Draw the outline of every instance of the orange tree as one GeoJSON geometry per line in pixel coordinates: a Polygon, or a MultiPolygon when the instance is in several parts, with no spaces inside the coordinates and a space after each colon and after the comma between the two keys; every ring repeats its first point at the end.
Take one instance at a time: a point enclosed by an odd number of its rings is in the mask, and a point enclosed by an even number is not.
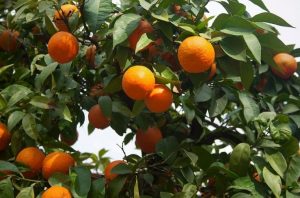
{"type": "Polygon", "coordinates": [[[118,6],[107,0],[15,0],[5,0],[0,3],[0,176],[0,197],[44,197],[87,197],[91,198],[106,197],[159,197],[163,198],[178,197],[300,197],[299,179],[300,173],[299,139],[300,115],[300,80],[295,57],[300,56],[300,50],[285,44],[278,37],[279,33],[273,25],[292,27],[285,20],[271,13],[261,0],[248,0],[265,11],[254,16],[247,12],[246,7],[237,0],[226,0],[218,1],[225,9],[226,13],[206,18],[208,0],[152,0],[121,0],[118,6]],[[77,129],[85,120],[89,121],[88,133],[92,133],[95,128],[103,129],[109,126],[119,135],[125,135],[124,144],[137,139],[136,145],[141,149],[141,156],[125,153],[123,158],[111,163],[105,155],[105,149],[91,153],[81,153],[70,146],[81,136],[77,129]],[[83,111],[89,112],[86,118],[83,111]]]}

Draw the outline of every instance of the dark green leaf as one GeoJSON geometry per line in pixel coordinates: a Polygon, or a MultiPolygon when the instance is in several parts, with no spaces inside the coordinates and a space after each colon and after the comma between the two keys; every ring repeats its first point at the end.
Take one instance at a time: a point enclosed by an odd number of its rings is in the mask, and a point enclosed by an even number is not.
{"type": "Polygon", "coordinates": [[[212,90],[205,82],[203,85],[198,87],[194,90],[195,98],[195,102],[204,102],[210,100],[212,96],[212,90]]]}
{"type": "Polygon", "coordinates": [[[6,170],[11,171],[17,173],[19,173],[20,172],[18,168],[13,164],[9,162],[0,160],[0,171],[8,171],[6,170]]]}
{"type": "Polygon", "coordinates": [[[269,11],[262,0],[250,0],[252,3],[267,11],[269,11]]]}
{"type": "Polygon", "coordinates": [[[214,117],[219,115],[224,111],[226,107],[228,102],[228,99],[225,94],[224,96],[221,96],[223,97],[216,99],[218,100],[213,100],[211,101],[211,105],[209,109],[209,113],[210,117],[214,117]]]}
{"type": "Polygon", "coordinates": [[[131,116],[134,117],[135,117],[141,113],[145,107],[145,105],[144,101],[135,101],[135,103],[134,103],[131,116]]]}
{"type": "Polygon", "coordinates": [[[100,98],[99,96],[98,103],[100,106],[103,113],[106,117],[110,118],[112,113],[112,101],[110,97],[108,96],[101,96],[100,98]]]}
{"type": "Polygon", "coordinates": [[[268,12],[266,12],[258,14],[251,18],[252,21],[259,22],[265,22],[274,24],[282,26],[290,27],[294,27],[292,26],[280,17],[272,13],[268,12]]]}
{"type": "Polygon", "coordinates": [[[251,65],[248,61],[247,63],[241,62],[240,65],[240,73],[243,86],[246,90],[249,90],[250,86],[251,87],[254,77],[254,70],[252,64],[251,65]]]}
{"type": "Polygon", "coordinates": [[[133,173],[132,172],[132,171],[128,165],[124,163],[121,163],[116,166],[112,168],[111,172],[117,174],[124,175],[133,173]]]}
{"type": "Polygon", "coordinates": [[[104,178],[100,178],[98,179],[93,181],[92,184],[91,189],[89,193],[88,197],[95,198],[104,198],[105,196],[105,180],[104,178]]]}
{"type": "Polygon", "coordinates": [[[221,47],[226,54],[232,58],[236,60],[237,60],[241,61],[246,62],[246,47],[245,43],[242,38],[236,37],[225,37],[221,42],[221,47]]]}
{"type": "Polygon", "coordinates": [[[90,170],[84,167],[79,167],[77,166],[72,169],[77,175],[75,182],[75,190],[78,195],[82,196],[86,196],[88,193],[90,189],[91,185],[91,174],[90,170]]]}

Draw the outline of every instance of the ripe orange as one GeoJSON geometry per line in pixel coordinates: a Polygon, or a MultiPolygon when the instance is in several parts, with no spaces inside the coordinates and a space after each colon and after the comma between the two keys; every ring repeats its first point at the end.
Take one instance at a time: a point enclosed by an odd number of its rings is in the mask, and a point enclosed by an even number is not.
{"type": "Polygon", "coordinates": [[[148,93],[152,91],[155,85],[155,79],[154,75],[151,70],[144,66],[136,65],[138,66],[133,66],[131,67],[124,73],[122,81],[122,86],[123,90],[127,95],[129,97],[132,99],[136,100],[140,100],[144,99],[147,95],[148,93]]]}
{"type": "MultiPolygon", "coordinates": [[[[150,33],[154,31],[154,30],[151,24],[146,20],[141,20],[139,23],[138,27],[131,33],[128,39],[129,40],[129,44],[131,49],[134,50],[136,49],[136,45],[138,42],[141,36],[145,33],[150,33]]],[[[147,49],[148,48],[150,44],[144,48],[145,49],[147,49]]]]}
{"type": "Polygon", "coordinates": [[[173,95],[170,89],[164,85],[160,84],[156,84],[154,88],[147,96],[144,101],[146,106],[149,110],[150,111],[155,113],[159,113],[167,111],[170,107],[173,101],[173,95]]]}
{"type": "Polygon", "coordinates": [[[79,48],[79,45],[77,40],[75,36],[74,37],[71,33],[65,32],[56,32],[50,39],[48,43],[48,52],[52,59],[56,61],[61,64],[70,62],[71,61],[77,56],[79,48]]]}
{"type": "Polygon", "coordinates": [[[6,149],[10,142],[11,136],[11,135],[6,126],[6,125],[0,122],[0,151],[2,151],[6,149]]]}
{"type": "Polygon", "coordinates": [[[75,135],[73,134],[68,133],[70,134],[60,134],[60,137],[61,141],[70,146],[74,145],[78,139],[79,133],[78,135],[78,131],[77,130],[75,135]]]}
{"type": "Polygon", "coordinates": [[[297,62],[295,58],[289,54],[285,53],[277,53],[273,58],[274,61],[276,65],[276,67],[271,66],[271,71],[277,76],[283,79],[287,79],[291,77],[297,69],[297,62]]]}
{"type": "Polygon", "coordinates": [[[68,20],[73,14],[74,13],[79,12],[78,8],[74,5],[70,4],[64,4],[66,5],[62,5],[59,11],[55,11],[53,20],[55,24],[59,31],[69,31],[68,25],[65,22],[65,20],[68,20]]]}
{"type": "Polygon", "coordinates": [[[150,127],[145,131],[139,129],[136,134],[136,143],[141,150],[145,153],[151,153],[155,152],[155,147],[158,142],[162,139],[162,134],[159,128],[154,127],[150,127]]]}
{"type": "Polygon", "coordinates": [[[111,172],[112,169],[116,166],[122,163],[126,163],[122,160],[118,160],[114,161],[108,164],[105,169],[104,172],[105,179],[108,181],[110,181],[114,179],[118,176],[118,174],[112,173],[111,172]]]}
{"type": "Polygon", "coordinates": [[[90,46],[86,51],[86,60],[90,66],[95,67],[96,65],[95,61],[96,51],[96,46],[94,45],[90,46]]]}
{"type": "Polygon", "coordinates": [[[72,196],[70,192],[67,188],[60,186],[53,186],[48,189],[42,194],[42,198],[72,198],[72,196]]]}
{"type": "Polygon", "coordinates": [[[186,72],[193,73],[201,73],[207,71],[211,66],[214,62],[215,58],[215,52],[213,47],[211,43],[206,40],[206,39],[199,36],[193,36],[186,38],[180,45],[178,51],[178,59],[182,67],[186,72]]]}
{"type": "Polygon", "coordinates": [[[16,162],[20,163],[26,166],[31,169],[31,171],[25,172],[24,175],[25,177],[30,178],[34,177],[37,173],[41,172],[43,163],[43,161],[45,157],[44,153],[42,151],[35,147],[27,147],[20,151],[16,157],[16,162]]]}
{"type": "Polygon", "coordinates": [[[97,104],[96,104],[89,110],[88,117],[89,122],[94,128],[103,129],[107,128],[109,126],[110,122],[108,118],[104,115],[99,105],[97,104]]]}
{"type": "Polygon", "coordinates": [[[0,48],[4,50],[4,51],[11,52],[16,50],[18,46],[18,42],[17,40],[20,34],[18,31],[4,30],[0,35],[0,48]]]}
{"type": "Polygon", "coordinates": [[[52,174],[57,173],[62,173],[67,174],[69,170],[69,168],[75,165],[75,161],[71,155],[67,153],[59,151],[58,151],[50,153],[46,156],[43,162],[42,171],[43,177],[46,179],[48,179],[52,174]]]}

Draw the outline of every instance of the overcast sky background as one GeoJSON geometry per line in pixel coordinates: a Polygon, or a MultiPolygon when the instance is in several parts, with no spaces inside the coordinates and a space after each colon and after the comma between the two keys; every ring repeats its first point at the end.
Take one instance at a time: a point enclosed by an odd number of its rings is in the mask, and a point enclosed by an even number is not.
{"type": "MultiPolygon", "coordinates": [[[[112,160],[121,159],[124,157],[122,150],[116,145],[122,145],[123,137],[118,136],[110,127],[104,130],[96,130],[90,135],[88,135],[87,128],[88,122],[86,118],[86,122],[82,126],[78,128],[79,136],[78,140],[73,148],[82,152],[88,152],[97,154],[99,150],[104,149],[110,150],[109,151],[106,156],[111,158],[112,160]]],[[[279,32],[281,33],[280,38],[287,44],[296,44],[296,47],[300,47],[300,0],[287,0],[283,1],[277,0],[263,0],[269,10],[273,13],[283,18],[290,24],[296,28],[292,28],[278,27],[279,32]]],[[[207,7],[210,12],[207,16],[214,16],[221,13],[224,13],[225,11],[221,5],[215,2],[210,2],[207,7]]],[[[246,5],[249,13],[253,16],[264,11],[254,5],[248,0],[240,0],[240,2],[246,5]]],[[[136,154],[140,155],[142,153],[135,148],[134,140],[124,147],[126,154],[136,154]]],[[[118,3],[118,0],[113,1],[118,3]]]]}

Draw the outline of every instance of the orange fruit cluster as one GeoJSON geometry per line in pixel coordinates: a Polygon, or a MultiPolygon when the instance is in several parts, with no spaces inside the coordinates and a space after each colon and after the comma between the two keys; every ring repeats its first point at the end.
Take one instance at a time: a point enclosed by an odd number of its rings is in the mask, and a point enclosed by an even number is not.
{"type": "Polygon", "coordinates": [[[53,186],[49,188],[42,194],[42,198],[72,198],[72,196],[70,192],[67,188],[60,186],[53,186]]]}
{"type": "Polygon", "coordinates": [[[77,40],[75,36],[68,32],[61,31],[54,34],[50,39],[48,43],[48,52],[51,58],[61,64],[67,63],[71,61],[77,56],[79,48],[79,45],[77,40]]]}
{"type": "Polygon", "coordinates": [[[151,112],[159,113],[168,110],[172,103],[173,99],[173,95],[171,91],[165,85],[155,84],[155,79],[154,75],[151,70],[144,66],[139,65],[133,66],[128,69],[124,74],[122,80],[122,86],[123,90],[130,99],[137,100],[144,100],[147,107],[151,112]]]}

